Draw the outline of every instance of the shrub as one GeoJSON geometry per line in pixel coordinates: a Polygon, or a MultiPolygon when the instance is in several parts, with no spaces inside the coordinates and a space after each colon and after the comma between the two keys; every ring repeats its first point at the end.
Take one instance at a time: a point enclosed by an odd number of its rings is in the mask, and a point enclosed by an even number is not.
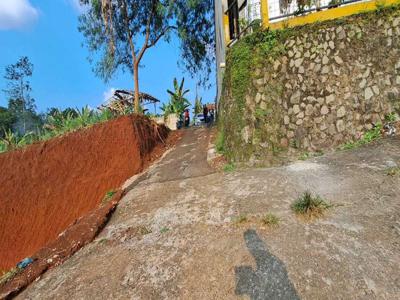
{"type": "Polygon", "coordinates": [[[313,196],[310,191],[306,191],[293,203],[291,207],[293,211],[297,214],[308,215],[308,216],[317,215],[317,216],[323,214],[323,212],[327,209],[331,207],[331,205],[324,201],[319,195],[313,196]]]}

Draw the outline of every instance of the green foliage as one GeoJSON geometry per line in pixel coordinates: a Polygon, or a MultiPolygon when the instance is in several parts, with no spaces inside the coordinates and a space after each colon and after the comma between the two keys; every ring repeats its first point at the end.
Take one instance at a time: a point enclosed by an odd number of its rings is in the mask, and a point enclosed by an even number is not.
{"type": "Polygon", "coordinates": [[[4,137],[4,136],[3,132],[6,131],[11,130],[13,125],[16,120],[16,118],[14,114],[11,111],[4,107],[0,107],[0,138],[4,137]]]}
{"type": "Polygon", "coordinates": [[[0,278],[0,286],[6,283],[13,278],[19,273],[21,272],[21,269],[17,268],[13,268],[2,276],[0,278]]]}
{"type": "Polygon", "coordinates": [[[202,98],[196,97],[194,107],[194,114],[196,115],[202,113],[203,109],[202,98]]]}
{"type": "Polygon", "coordinates": [[[134,65],[138,66],[147,50],[157,45],[160,40],[170,42],[172,34],[176,33],[180,41],[181,59],[181,64],[193,75],[202,71],[206,80],[210,74],[214,56],[209,49],[213,49],[215,44],[214,37],[214,21],[213,17],[214,7],[212,0],[114,0],[81,0],[82,3],[87,5],[87,9],[80,17],[79,31],[84,35],[88,49],[95,55],[91,57],[99,57],[95,69],[96,74],[107,81],[120,69],[126,69],[133,73],[137,73],[138,69],[134,71],[134,65]]]}
{"type": "Polygon", "coordinates": [[[258,107],[257,109],[256,107],[255,113],[255,117],[259,119],[262,119],[270,115],[273,112],[270,110],[262,109],[258,107]]]}
{"type": "Polygon", "coordinates": [[[397,120],[397,116],[396,113],[392,112],[394,113],[391,113],[385,116],[385,121],[390,122],[395,122],[397,120]]]}
{"type": "Polygon", "coordinates": [[[267,213],[261,220],[264,225],[273,227],[278,225],[280,220],[279,219],[278,217],[271,213],[267,213]]]}
{"type": "Polygon", "coordinates": [[[375,140],[379,139],[382,135],[381,133],[382,129],[382,124],[377,124],[375,127],[367,131],[360,140],[353,142],[349,142],[340,147],[341,150],[348,150],[353,149],[366,144],[370,143],[375,140]]]}
{"type": "Polygon", "coordinates": [[[171,230],[167,227],[163,227],[159,230],[161,231],[159,232],[163,234],[168,232],[169,231],[171,230]]]}
{"type": "Polygon", "coordinates": [[[116,191],[112,190],[111,190],[107,192],[103,198],[102,203],[106,203],[110,201],[116,193],[116,191]]]}
{"type": "Polygon", "coordinates": [[[245,97],[251,81],[251,74],[253,54],[251,47],[247,43],[243,42],[240,42],[232,48],[229,53],[227,61],[227,72],[226,77],[230,76],[229,81],[233,96],[237,103],[239,108],[244,109],[245,97]]]}
{"type": "Polygon", "coordinates": [[[174,91],[168,90],[167,91],[170,96],[170,100],[169,103],[165,104],[160,108],[164,112],[164,116],[168,116],[170,114],[176,114],[180,119],[182,115],[185,110],[186,109],[190,106],[190,102],[189,101],[185,96],[191,90],[186,89],[185,91],[184,86],[184,77],[182,80],[180,84],[178,84],[178,82],[176,78],[175,77],[173,83],[174,87],[174,91]]]}
{"type": "Polygon", "coordinates": [[[299,158],[299,160],[303,160],[303,161],[308,159],[311,158],[321,156],[323,155],[323,152],[321,151],[317,151],[312,153],[310,152],[304,152],[299,158]]]}
{"type": "Polygon", "coordinates": [[[322,214],[325,210],[331,207],[331,205],[326,202],[318,195],[314,196],[308,191],[306,191],[293,203],[291,207],[293,211],[297,214],[307,215],[309,216],[322,214]]]}
{"type": "Polygon", "coordinates": [[[223,171],[228,173],[229,172],[233,172],[237,169],[236,168],[235,164],[231,163],[226,164],[223,168],[223,171]]]}
{"type": "Polygon", "coordinates": [[[386,173],[388,176],[392,176],[392,177],[400,175],[400,167],[393,167],[386,169],[386,173]]]}
{"type": "Polygon", "coordinates": [[[24,146],[28,144],[32,139],[32,133],[28,133],[22,136],[15,134],[10,130],[4,132],[4,136],[0,141],[0,152],[10,151],[24,146]]]}
{"type": "Polygon", "coordinates": [[[225,149],[225,139],[224,132],[222,131],[218,131],[216,138],[215,144],[217,152],[221,154],[223,154],[225,149]]]}
{"type": "Polygon", "coordinates": [[[45,119],[45,124],[42,129],[38,129],[35,133],[31,132],[21,135],[12,132],[11,130],[5,131],[4,136],[0,141],[0,152],[10,151],[33,143],[37,141],[44,141],[52,138],[58,136],[99,123],[108,121],[118,116],[108,109],[104,109],[100,111],[93,111],[87,106],[81,109],[67,109],[63,111],[56,109],[51,109],[45,119]]]}
{"type": "Polygon", "coordinates": [[[12,127],[18,134],[23,135],[28,132],[35,130],[38,125],[40,125],[40,119],[35,111],[36,108],[35,101],[31,96],[32,89],[30,83],[29,78],[32,77],[33,71],[33,66],[28,57],[22,57],[14,64],[8,65],[5,70],[4,80],[6,80],[7,86],[4,91],[8,98],[8,111],[11,115],[13,119],[12,127]]]}

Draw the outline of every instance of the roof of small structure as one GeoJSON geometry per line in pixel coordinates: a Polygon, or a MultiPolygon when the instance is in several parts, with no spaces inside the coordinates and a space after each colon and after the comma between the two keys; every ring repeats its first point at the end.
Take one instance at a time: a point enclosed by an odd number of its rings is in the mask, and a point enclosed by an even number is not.
{"type": "MultiPolygon", "coordinates": [[[[113,111],[122,112],[129,108],[133,108],[134,98],[134,91],[122,90],[116,90],[111,98],[104,104],[99,107],[99,109],[107,108],[113,111]]],[[[140,102],[145,105],[154,103],[155,104],[161,101],[152,96],[146,93],[139,93],[140,102]]]]}
{"type": "MultiPolygon", "coordinates": [[[[115,90],[114,94],[110,100],[118,100],[116,99],[123,100],[127,100],[133,103],[135,91],[121,90],[115,90]]],[[[140,102],[145,104],[154,103],[158,103],[161,101],[147,93],[140,92],[139,94],[140,102]]]]}

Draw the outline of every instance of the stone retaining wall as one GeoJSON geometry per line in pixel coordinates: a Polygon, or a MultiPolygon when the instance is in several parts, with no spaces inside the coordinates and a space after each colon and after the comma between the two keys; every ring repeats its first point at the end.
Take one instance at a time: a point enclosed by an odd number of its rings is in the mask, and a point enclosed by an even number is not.
{"type": "Polygon", "coordinates": [[[279,46],[283,49],[276,57],[265,57],[251,65],[251,80],[245,97],[244,116],[239,128],[232,130],[235,126],[231,117],[232,106],[237,105],[237,99],[233,96],[229,68],[226,77],[224,96],[221,105],[221,112],[226,114],[223,118],[223,125],[226,137],[226,148],[231,150],[231,159],[236,160],[258,160],[281,153],[311,152],[335,148],[344,143],[358,139],[375,124],[385,122],[385,117],[400,110],[400,14],[398,8],[392,9],[382,12],[375,12],[324,23],[295,28],[279,46]],[[241,150],[236,150],[241,140],[241,150]],[[230,143],[230,137],[234,144],[230,143]]]}

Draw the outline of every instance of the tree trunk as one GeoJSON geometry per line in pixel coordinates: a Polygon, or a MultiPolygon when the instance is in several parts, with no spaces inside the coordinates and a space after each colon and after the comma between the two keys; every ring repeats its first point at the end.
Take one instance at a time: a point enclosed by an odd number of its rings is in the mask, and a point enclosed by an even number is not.
{"type": "Polygon", "coordinates": [[[134,83],[135,87],[134,92],[134,109],[135,113],[140,113],[140,106],[139,87],[139,75],[138,73],[139,69],[139,65],[140,64],[136,63],[134,65],[134,83]]]}

